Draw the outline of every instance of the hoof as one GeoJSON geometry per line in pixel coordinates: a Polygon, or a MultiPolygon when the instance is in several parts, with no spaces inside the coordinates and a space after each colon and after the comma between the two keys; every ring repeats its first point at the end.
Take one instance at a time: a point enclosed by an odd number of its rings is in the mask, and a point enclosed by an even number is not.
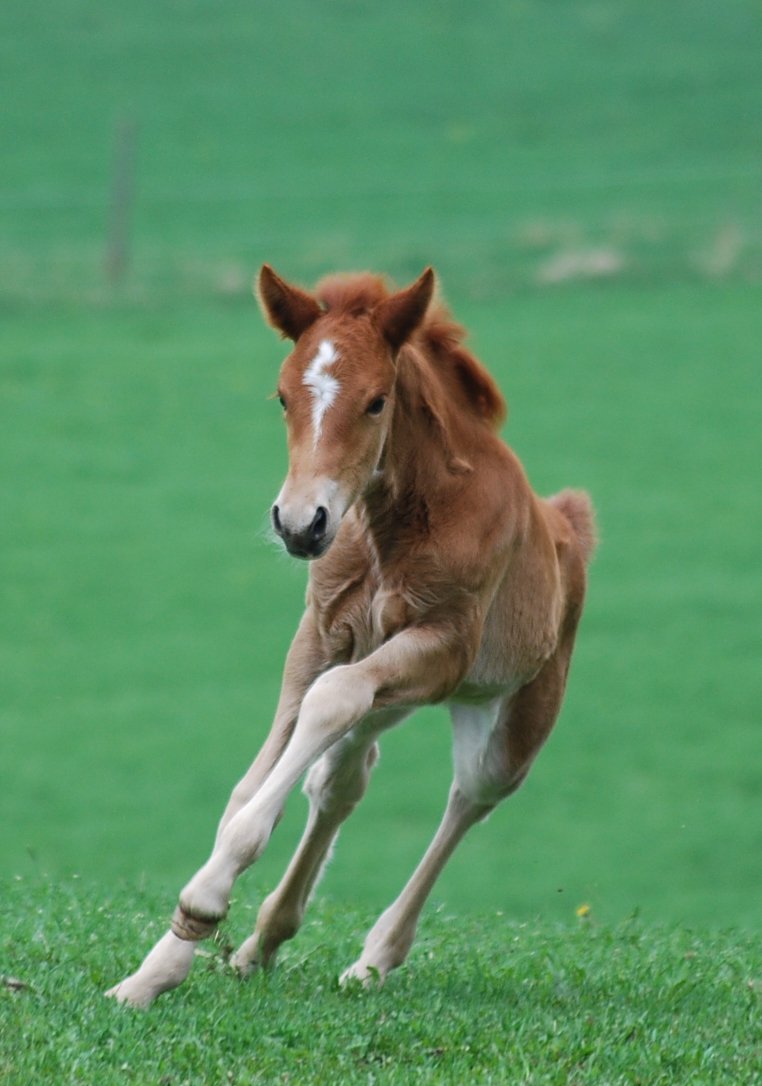
{"type": "Polygon", "coordinates": [[[139,1009],[147,1009],[153,1000],[153,996],[142,988],[140,984],[136,982],[136,978],[134,974],[104,993],[106,998],[114,998],[118,1003],[139,1009]]]}
{"type": "Polygon", "coordinates": [[[272,947],[268,953],[265,949],[263,936],[256,932],[242,943],[230,960],[230,965],[243,977],[250,975],[258,969],[269,969],[274,966],[278,951],[278,946],[272,947]]]}
{"type": "Polygon", "coordinates": [[[159,995],[179,985],[185,978],[190,970],[193,961],[195,946],[193,942],[182,940],[170,931],[157,943],[136,972],[105,993],[107,997],[115,998],[117,1002],[141,1009],[147,1008],[159,995]]]}
{"type": "Polygon", "coordinates": [[[246,954],[242,952],[242,948],[232,956],[229,961],[229,965],[239,977],[244,978],[251,976],[259,968],[259,964],[257,960],[251,958],[246,954]]]}
{"type": "Polygon", "coordinates": [[[355,981],[361,983],[364,988],[370,988],[374,987],[381,988],[385,981],[386,975],[381,973],[379,969],[374,966],[365,964],[360,960],[347,969],[339,978],[339,984],[343,987],[355,981]]]}

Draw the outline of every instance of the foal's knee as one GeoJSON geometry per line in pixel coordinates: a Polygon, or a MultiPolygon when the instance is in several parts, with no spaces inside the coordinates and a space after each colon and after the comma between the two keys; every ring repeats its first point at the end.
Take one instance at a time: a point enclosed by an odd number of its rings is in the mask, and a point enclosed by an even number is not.
{"type": "Polygon", "coordinates": [[[295,734],[308,729],[342,734],[346,729],[361,720],[372,708],[375,695],[375,688],[369,678],[357,673],[353,665],[338,665],[320,676],[309,689],[303,699],[295,734]]]}
{"type": "Polygon", "coordinates": [[[531,762],[517,767],[506,764],[496,759],[490,763],[487,759],[481,759],[470,764],[456,764],[455,781],[460,792],[473,803],[492,809],[519,788],[528,774],[531,762]]]}

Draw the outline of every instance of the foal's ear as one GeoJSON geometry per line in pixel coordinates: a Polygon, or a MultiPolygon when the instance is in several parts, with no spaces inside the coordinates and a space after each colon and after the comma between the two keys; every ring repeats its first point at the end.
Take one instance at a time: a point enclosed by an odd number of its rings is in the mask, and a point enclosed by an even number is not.
{"type": "Polygon", "coordinates": [[[264,264],[260,271],[256,286],[256,293],[265,319],[286,337],[296,341],[306,329],[324,313],[317,301],[310,295],[280,278],[268,264],[264,264]]]}
{"type": "Polygon", "coordinates": [[[416,282],[406,289],[397,292],[378,304],[374,312],[374,318],[379,324],[384,335],[395,351],[399,349],[421,323],[426,313],[435,289],[435,276],[432,268],[428,267],[416,282]]]}

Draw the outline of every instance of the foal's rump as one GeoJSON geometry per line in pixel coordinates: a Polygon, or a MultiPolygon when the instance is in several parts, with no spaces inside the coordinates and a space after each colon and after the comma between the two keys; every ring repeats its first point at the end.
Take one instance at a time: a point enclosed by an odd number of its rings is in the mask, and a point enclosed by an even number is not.
{"type": "Polygon", "coordinates": [[[562,602],[558,632],[560,643],[568,639],[569,660],[585,598],[587,577],[586,568],[594,551],[597,541],[594,513],[591,498],[585,491],[566,489],[543,501],[549,527],[554,539],[561,585],[562,602]]]}
{"type": "Polygon", "coordinates": [[[587,565],[595,549],[597,542],[597,537],[594,512],[590,496],[584,491],[572,489],[565,489],[557,494],[546,499],[547,503],[559,511],[570,524],[580,549],[583,561],[587,565]]]}

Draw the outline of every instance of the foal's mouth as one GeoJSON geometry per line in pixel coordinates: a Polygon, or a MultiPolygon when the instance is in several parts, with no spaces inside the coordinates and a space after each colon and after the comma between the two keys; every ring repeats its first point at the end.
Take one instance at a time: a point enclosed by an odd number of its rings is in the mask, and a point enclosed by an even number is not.
{"type": "Polygon", "coordinates": [[[330,547],[332,540],[329,540],[324,543],[311,545],[306,547],[288,540],[284,539],[284,546],[290,556],[304,560],[313,560],[322,557],[330,547]]]}
{"type": "Polygon", "coordinates": [[[283,521],[279,507],[277,503],[272,506],[271,515],[273,527],[277,535],[282,539],[288,553],[294,557],[307,560],[319,558],[327,551],[334,538],[334,533],[330,531],[330,514],[324,506],[318,506],[312,519],[308,525],[295,529],[283,521]]]}

